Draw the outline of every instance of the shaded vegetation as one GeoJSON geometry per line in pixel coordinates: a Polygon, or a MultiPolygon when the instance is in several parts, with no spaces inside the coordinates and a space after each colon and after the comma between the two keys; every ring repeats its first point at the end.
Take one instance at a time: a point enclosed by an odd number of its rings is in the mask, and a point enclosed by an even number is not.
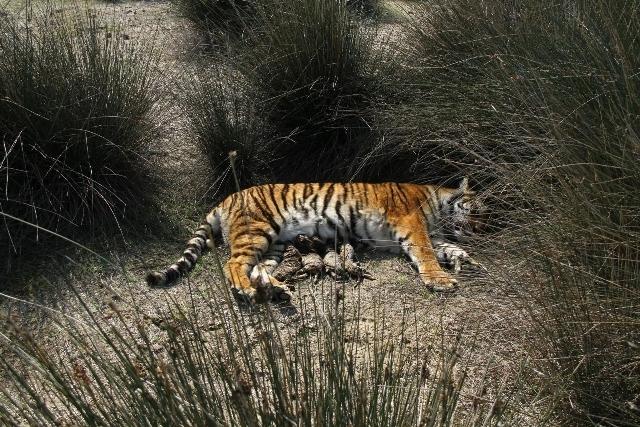
{"type": "Polygon", "coordinates": [[[263,94],[271,121],[278,129],[280,140],[273,147],[273,157],[280,160],[272,163],[278,180],[306,181],[335,179],[343,181],[363,142],[361,138],[371,135],[364,107],[373,93],[372,80],[368,72],[371,50],[368,39],[351,19],[343,1],[308,0],[297,2],[274,0],[263,4],[260,11],[264,22],[262,30],[256,33],[241,66],[263,94]]]}
{"type": "MultiPolygon", "coordinates": [[[[214,116],[216,125],[207,130],[200,125],[197,135],[202,144],[211,145],[207,152],[214,152],[221,147],[235,147],[247,143],[246,149],[238,149],[239,157],[245,161],[260,160],[243,168],[241,175],[247,178],[243,183],[254,185],[265,182],[255,178],[267,176],[278,182],[348,180],[357,174],[358,166],[354,160],[368,152],[374,142],[369,108],[380,81],[372,68],[371,36],[366,36],[352,19],[345,3],[340,1],[307,0],[298,2],[268,0],[257,6],[258,25],[247,35],[245,46],[229,61],[237,71],[228,79],[239,83],[243,93],[250,93],[251,110],[238,115],[238,99],[230,100],[227,94],[215,87],[205,87],[200,97],[204,102],[188,99],[187,104],[192,123],[204,123],[214,116]],[[245,129],[255,129],[256,119],[261,123],[263,134],[247,133],[245,129]],[[256,156],[256,140],[265,155],[256,156]],[[193,108],[195,102],[210,109],[193,108]],[[251,140],[235,140],[239,134],[251,140]],[[223,115],[226,125],[220,126],[223,115]],[[247,168],[253,168],[257,173],[251,173],[247,168]],[[219,133],[224,127],[226,135],[219,133]]],[[[227,186],[234,186],[230,180],[227,186]]]]}
{"type": "Polygon", "coordinates": [[[208,75],[203,73],[193,77],[193,82],[188,88],[183,104],[186,110],[197,144],[207,160],[210,173],[208,179],[208,197],[216,200],[220,200],[237,189],[230,167],[229,152],[236,152],[235,166],[241,188],[246,188],[257,184],[274,181],[271,168],[272,148],[275,143],[275,130],[271,128],[264,112],[265,105],[257,101],[255,90],[228,76],[215,72],[208,75]]]}
{"type": "Polygon", "coordinates": [[[248,29],[255,25],[255,17],[257,0],[172,0],[177,12],[192,23],[197,32],[202,35],[211,46],[224,46],[226,42],[242,39],[248,29]]]}
{"type": "Polygon", "coordinates": [[[452,167],[475,170],[476,180],[490,186],[499,215],[504,221],[505,249],[530,254],[521,264],[511,263],[504,280],[510,284],[515,276],[530,284],[519,291],[523,305],[539,328],[531,347],[540,353],[539,372],[544,372],[560,410],[585,421],[629,425],[640,421],[637,409],[638,384],[638,311],[640,266],[637,213],[640,203],[636,189],[640,176],[637,155],[640,149],[639,130],[640,8],[634,2],[568,1],[546,6],[534,1],[517,2],[506,8],[502,2],[460,0],[438,9],[428,8],[409,28],[408,63],[423,65],[410,68],[411,81],[417,95],[386,110],[385,123],[401,123],[388,129],[399,145],[409,139],[419,150],[438,159],[435,170],[452,167]]]}
{"type": "MultiPolygon", "coordinates": [[[[97,233],[142,219],[146,206],[151,202],[153,178],[144,156],[146,146],[155,132],[147,118],[157,97],[152,91],[154,80],[150,60],[124,39],[117,27],[106,33],[98,17],[88,13],[71,14],[59,11],[38,14],[26,24],[7,16],[0,19],[0,134],[4,148],[0,170],[3,182],[0,208],[4,214],[71,236],[78,236],[82,233],[97,233]]],[[[31,241],[38,236],[33,227],[23,227],[4,216],[1,236],[3,248],[18,251],[25,233],[31,241]]]]}

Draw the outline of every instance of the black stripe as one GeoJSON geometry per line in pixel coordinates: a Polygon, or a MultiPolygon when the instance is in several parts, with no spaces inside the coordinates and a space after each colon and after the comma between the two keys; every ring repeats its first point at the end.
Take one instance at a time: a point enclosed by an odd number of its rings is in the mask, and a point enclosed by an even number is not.
{"type": "Polygon", "coordinates": [[[323,216],[324,218],[326,210],[331,200],[334,193],[334,184],[329,184],[329,187],[323,201],[323,208],[321,214],[322,218],[323,216]]]}
{"type": "Polygon", "coordinates": [[[269,203],[267,203],[267,196],[264,189],[263,185],[258,192],[260,200],[262,203],[260,206],[263,212],[267,212],[267,218],[270,224],[274,224],[275,223],[274,212],[272,212],[269,208],[269,203]]]}
{"type": "Polygon", "coordinates": [[[266,231],[261,229],[256,229],[252,230],[252,229],[243,228],[243,229],[237,231],[234,235],[236,240],[245,235],[251,237],[249,238],[256,237],[262,237],[266,239],[270,246],[273,240],[270,234],[266,231]]]}
{"type": "Polygon", "coordinates": [[[198,235],[197,233],[200,231],[204,232],[205,236],[208,237],[211,235],[211,228],[205,228],[204,226],[200,226],[194,233],[194,235],[198,235]]]}
{"type": "Polygon", "coordinates": [[[183,257],[189,261],[192,265],[196,263],[197,261],[197,255],[196,255],[191,252],[186,251],[183,253],[183,257]]]}
{"type": "Polygon", "coordinates": [[[250,248],[248,249],[242,249],[234,250],[231,255],[231,258],[237,258],[242,256],[251,257],[257,257],[261,255],[263,251],[259,248],[257,248],[252,246],[247,248],[250,248]]]}
{"type": "Polygon", "coordinates": [[[274,187],[275,186],[271,185],[269,187],[269,191],[270,197],[274,205],[276,211],[282,220],[284,220],[284,216],[281,211],[279,205],[276,200],[275,195],[274,187]]]}
{"type": "Polygon", "coordinates": [[[362,197],[364,197],[364,203],[366,207],[370,207],[369,205],[369,201],[367,191],[367,184],[363,184],[365,183],[359,185],[363,186],[362,187],[362,197]]]}
{"type": "Polygon", "coordinates": [[[311,198],[310,205],[311,209],[316,213],[317,213],[317,201],[318,195],[317,193],[311,198]]]}
{"type": "Polygon", "coordinates": [[[345,226],[346,224],[346,222],[344,218],[341,213],[342,202],[338,199],[336,202],[335,210],[339,220],[340,220],[341,224],[341,225],[345,226]]]}
{"type": "Polygon", "coordinates": [[[349,218],[350,226],[349,224],[350,230],[349,229],[351,235],[352,234],[356,239],[360,239],[360,238],[357,233],[357,224],[356,219],[354,213],[354,209],[352,205],[350,203],[349,208],[349,218]]]}
{"type": "Polygon", "coordinates": [[[298,186],[294,184],[293,186],[292,184],[292,200],[294,209],[297,211],[297,198],[298,198],[296,193],[297,187],[298,186]]]}
{"type": "Polygon", "coordinates": [[[284,184],[283,192],[282,193],[283,202],[283,206],[286,210],[287,206],[287,196],[290,188],[290,184],[284,184]]]}
{"type": "Polygon", "coordinates": [[[306,183],[304,184],[303,195],[303,200],[306,201],[307,199],[312,193],[313,192],[310,184],[306,183]]]}
{"type": "Polygon", "coordinates": [[[387,191],[387,200],[390,196],[391,200],[388,201],[392,203],[395,205],[396,203],[400,203],[400,200],[397,200],[397,196],[395,194],[395,189],[393,185],[393,183],[385,183],[384,186],[387,191]]]}
{"type": "Polygon", "coordinates": [[[430,200],[432,196],[431,193],[426,186],[419,186],[418,188],[421,193],[424,200],[430,200]]]}
{"type": "Polygon", "coordinates": [[[258,203],[257,205],[256,203],[257,208],[262,212],[264,219],[266,219],[269,223],[275,232],[275,233],[279,235],[280,233],[280,227],[275,220],[272,213],[269,212],[266,208],[266,207],[258,203]]]}
{"type": "Polygon", "coordinates": [[[180,273],[177,270],[170,268],[165,272],[166,282],[168,283],[172,282],[176,280],[180,277],[180,273]]]}
{"type": "Polygon", "coordinates": [[[271,246],[273,239],[269,233],[267,231],[263,230],[258,230],[256,234],[260,234],[259,235],[267,240],[268,246],[271,246]]]}
{"type": "Polygon", "coordinates": [[[348,203],[349,195],[349,188],[348,184],[343,184],[342,187],[343,188],[342,199],[343,203],[348,203]]]}
{"type": "Polygon", "coordinates": [[[412,232],[408,232],[404,237],[400,237],[396,240],[401,244],[407,240],[409,239],[412,234],[412,232]]]}
{"type": "MultiPolygon", "coordinates": [[[[196,253],[200,254],[201,250],[202,252],[203,247],[197,244],[193,243],[189,243],[186,248],[188,249],[190,248],[197,252],[196,253]]],[[[205,245],[207,244],[201,241],[203,240],[199,240],[198,241],[203,243],[205,245]]]]}
{"type": "Polygon", "coordinates": [[[237,196],[238,198],[238,193],[235,193],[231,195],[227,200],[229,200],[229,205],[228,210],[231,212],[236,202],[237,196]]]}
{"type": "Polygon", "coordinates": [[[209,237],[209,233],[208,233],[204,230],[198,229],[197,231],[192,234],[191,238],[198,238],[204,240],[205,240],[209,237]],[[201,234],[197,234],[198,231],[203,231],[205,235],[204,238],[201,234]]]}
{"type": "Polygon", "coordinates": [[[321,210],[319,213],[318,208],[318,202],[322,202],[321,196],[322,190],[323,189],[325,184],[324,183],[320,183],[317,189],[316,194],[316,204],[315,213],[319,215],[321,214],[321,210]]]}
{"type": "Polygon", "coordinates": [[[264,205],[267,205],[267,197],[265,191],[265,186],[260,186],[262,187],[256,187],[256,190],[257,196],[264,205]]]}
{"type": "Polygon", "coordinates": [[[394,184],[396,188],[397,192],[402,200],[405,206],[405,208],[408,208],[409,206],[409,202],[407,197],[403,190],[398,183],[394,183],[394,184]]]}
{"type": "Polygon", "coordinates": [[[187,261],[183,260],[181,260],[177,262],[177,263],[180,274],[183,274],[189,271],[190,266],[188,265],[187,261]]]}

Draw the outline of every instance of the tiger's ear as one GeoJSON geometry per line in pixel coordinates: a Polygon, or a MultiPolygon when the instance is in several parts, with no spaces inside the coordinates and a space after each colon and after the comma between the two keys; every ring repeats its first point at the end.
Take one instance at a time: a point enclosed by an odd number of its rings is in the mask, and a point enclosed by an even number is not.
{"type": "Polygon", "coordinates": [[[459,197],[463,195],[469,190],[467,177],[464,177],[461,181],[458,188],[453,191],[452,197],[459,197]]]}
{"type": "Polygon", "coordinates": [[[463,179],[462,179],[458,189],[458,192],[463,193],[467,192],[469,189],[468,183],[468,179],[467,177],[463,177],[463,179]]]}

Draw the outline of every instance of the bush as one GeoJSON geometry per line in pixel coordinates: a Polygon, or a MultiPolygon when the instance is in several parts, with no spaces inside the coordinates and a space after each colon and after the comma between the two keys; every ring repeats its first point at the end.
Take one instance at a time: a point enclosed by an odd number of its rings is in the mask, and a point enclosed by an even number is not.
{"type": "Polygon", "coordinates": [[[404,26],[405,35],[395,49],[400,53],[393,58],[397,65],[383,103],[376,106],[377,122],[385,136],[385,153],[389,160],[397,164],[400,171],[406,171],[401,180],[446,181],[461,174],[471,175],[474,181],[485,186],[494,181],[500,173],[493,166],[497,163],[528,162],[539,153],[535,144],[522,144],[517,135],[517,127],[535,125],[534,115],[525,110],[531,105],[515,103],[512,93],[512,83],[501,65],[502,58],[497,55],[523,31],[512,28],[503,4],[499,2],[483,2],[476,3],[444,2],[416,7],[412,18],[404,26]]]}
{"type": "Polygon", "coordinates": [[[409,137],[416,152],[435,156],[437,161],[413,166],[446,175],[448,168],[473,168],[477,180],[489,185],[503,211],[507,251],[528,254],[523,258],[516,256],[505,270],[505,284],[511,287],[516,277],[529,285],[520,291],[521,304],[528,309],[539,334],[533,337],[531,349],[541,360],[534,368],[544,374],[545,388],[552,391],[558,412],[586,421],[617,424],[639,422],[637,410],[640,379],[634,367],[638,356],[638,273],[640,265],[637,212],[640,204],[636,187],[640,177],[638,164],[640,111],[639,98],[640,8],[633,2],[568,1],[546,6],[534,1],[515,2],[506,8],[503,2],[458,0],[430,8],[409,28],[405,79],[415,84],[399,102],[388,105],[383,117],[389,139],[398,139],[399,153],[406,149],[401,141],[409,137]]]}
{"type": "MultiPolygon", "coordinates": [[[[640,264],[640,223],[637,218],[640,199],[636,188],[640,178],[640,167],[634,154],[640,151],[640,78],[636,72],[640,67],[640,6],[634,3],[593,2],[566,3],[548,13],[562,18],[558,21],[550,20],[539,30],[552,42],[537,50],[536,62],[542,65],[532,70],[539,87],[518,95],[532,99],[545,114],[541,116],[550,140],[546,167],[538,170],[539,180],[521,184],[525,192],[539,204],[545,204],[545,229],[532,233],[542,243],[532,269],[543,265],[548,273],[547,283],[533,294],[543,312],[532,314],[538,324],[544,324],[539,339],[547,345],[550,362],[546,368],[563,388],[562,402],[568,407],[574,406],[574,415],[600,422],[640,424],[640,414],[637,410],[640,392],[640,376],[634,366],[640,354],[636,344],[639,340],[640,264]]],[[[539,223],[539,216],[531,221],[539,223]]]]}
{"type": "MultiPolygon", "coordinates": [[[[103,31],[103,25],[96,16],[56,11],[37,15],[33,20],[23,24],[6,16],[0,23],[0,134],[5,148],[0,173],[4,179],[0,208],[4,213],[47,228],[77,236],[87,231],[98,232],[130,221],[134,224],[148,207],[147,202],[153,191],[150,170],[144,157],[145,148],[154,131],[147,117],[156,100],[152,90],[154,83],[151,60],[139,53],[131,43],[126,41],[117,28],[103,31]]],[[[20,232],[27,233],[32,227],[20,228],[12,221],[6,229],[15,245],[20,239],[20,232]]]]}

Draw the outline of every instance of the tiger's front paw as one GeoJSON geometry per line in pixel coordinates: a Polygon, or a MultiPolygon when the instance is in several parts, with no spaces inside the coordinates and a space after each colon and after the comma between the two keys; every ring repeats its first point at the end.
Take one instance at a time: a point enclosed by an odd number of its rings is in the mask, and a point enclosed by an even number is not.
{"type": "Polygon", "coordinates": [[[433,275],[421,275],[422,280],[428,288],[432,291],[445,293],[450,292],[454,292],[457,288],[457,280],[447,274],[443,272],[444,273],[433,275]]]}

